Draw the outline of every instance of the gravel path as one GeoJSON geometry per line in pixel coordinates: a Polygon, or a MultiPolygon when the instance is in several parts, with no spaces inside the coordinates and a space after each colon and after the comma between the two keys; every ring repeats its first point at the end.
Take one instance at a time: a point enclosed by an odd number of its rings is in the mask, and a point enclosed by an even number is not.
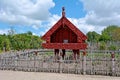
{"type": "Polygon", "coordinates": [[[81,75],[69,74],[65,74],[53,73],[49,73],[35,72],[28,72],[14,71],[1,71],[0,69],[0,80],[120,80],[120,77],[116,77],[104,76],[100,76],[96,75],[98,76],[94,75],[81,75]]]}

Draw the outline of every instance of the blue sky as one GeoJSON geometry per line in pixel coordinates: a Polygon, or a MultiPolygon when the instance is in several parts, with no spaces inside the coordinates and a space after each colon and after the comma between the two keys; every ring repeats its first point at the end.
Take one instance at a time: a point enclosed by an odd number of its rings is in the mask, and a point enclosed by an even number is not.
{"type": "Polygon", "coordinates": [[[120,4],[119,6],[120,2],[119,0],[94,0],[94,3],[93,0],[0,0],[0,34],[7,34],[11,27],[15,30],[16,33],[24,33],[28,31],[34,32],[32,33],[35,35],[36,35],[40,36],[44,34],[60,19],[61,15],[61,9],[63,6],[65,7],[66,17],[83,32],[86,33],[89,31],[95,31],[99,33],[107,26],[112,25],[120,25],[120,4]]]}
{"type": "Polygon", "coordinates": [[[83,10],[83,6],[82,2],[81,2],[78,0],[53,0],[55,3],[55,7],[50,10],[51,13],[53,14],[57,14],[61,16],[61,8],[64,6],[66,9],[66,16],[68,17],[77,18],[84,17],[86,13],[84,9],[83,10]]]}

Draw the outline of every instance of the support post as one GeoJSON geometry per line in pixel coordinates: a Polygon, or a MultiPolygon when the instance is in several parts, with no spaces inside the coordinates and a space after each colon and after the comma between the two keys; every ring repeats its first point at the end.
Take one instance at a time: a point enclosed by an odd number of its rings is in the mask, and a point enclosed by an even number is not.
{"type": "Polygon", "coordinates": [[[77,52],[77,59],[79,62],[80,56],[80,54],[79,49],[75,52],[77,52]]]}
{"type": "Polygon", "coordinates": [[[65,49],[62,49],[62,58],[64,61],[65,55],[65,49]]]}
{"type": "Polygon", "coordinates": [[[37,60],[36,62],[37,56],[37,52],[34,52],[34,71],[36,71],[36,64],[37,60]]]}
{"type": "Polygon", "coordinates": [[[112,69],[111,67],[112,71],[112,76],[116,75],[115,74],[115,56],[114,52],[111,53],[112,63],[112,69]]]}
{"type": "Polygon", "coordinates": [[[54,52],[55,63],[58,59],[59,55],[59,49],[55,49],[54,52]]]}
{"type": "Polygon", "coordinates": [[[59,61],[59,73],[62,73],[62,56],[61,59],[59,61]]]}
{"type": "Polygon", "coordinates": [[[62,55],[62,50],[60,48],[60,54],[59,58],[60,56],[59,63],[59,73],[62,73],[62,65],[63,59],[62,61],[62,57],[61,53],[62,55]]]}
{"type": "Polygon", "coordinates": [[[75,49],[73,49],[73,60],[76,61],[76,58],[77,54],[75,49]]]}
{"type": "Polygon", "coordinates": [[[83,55],[83,75],[87,74],[86,73],[86,52],[84,50],[83,55]]]}

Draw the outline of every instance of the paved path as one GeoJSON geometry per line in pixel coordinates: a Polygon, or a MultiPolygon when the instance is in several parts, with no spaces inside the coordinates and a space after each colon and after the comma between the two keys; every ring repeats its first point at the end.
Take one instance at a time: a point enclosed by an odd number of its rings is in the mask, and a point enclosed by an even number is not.
{"type": "Polygon", "coordinates": [[[14,71],[1,71],[0,69],[0,80],[120,80],[120,77],[115,77],[105,76],[91,75],[93,76],[89,75],[81,75],[69,74],[65,74],[53,73],[49,73],[35,72],[28,72],[14,71]]]}

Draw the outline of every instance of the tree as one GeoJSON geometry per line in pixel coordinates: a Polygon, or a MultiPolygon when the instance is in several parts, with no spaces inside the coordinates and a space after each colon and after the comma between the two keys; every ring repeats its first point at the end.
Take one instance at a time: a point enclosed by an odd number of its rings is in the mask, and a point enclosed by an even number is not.
{"type": "Polygon", "coordinates": [[[15,33],[15,31],[12,26],[9,31],[8,29],[8,35],[14,35],[15,33]]]}
{"type": "Polygon", "coordinates": [[[13,50],[17,50],[30,49],[34,49],[32,48],[36,49],[41,48],[41,45],[42,41],[41,37],[33,35],[32,36],[32,32],[28,31],[27,33],[16,34],[12,35],[14,34],[10,34],[6,35],[7,34],[0,35],[0,52],[4,50],[3,49],[7,51],[11,50],[9,49],[13,50]]]}
{"type": "Polygon", "coordinates": [[[112,35],[114,30],[118,29],[119,27],[115,25],[111,25],[109,26],[102,31],[102,34],[100,38],[100,41],[112,41],[113,39],[113,35],[112,35]]]}
{"type": "Polygon", "coordinates": [[[100,34],[99,34],[94,31],[90,32],[88,32],[87,35],[89,43],[90,42],[98,42],[100,37],[100,34]]]}
{"type": "Polygon", "coordinates": [[[107,49],[106,45],[104,41],[103,40],[100,44],[99,49],[102,50],[106,50],[107,49]]]}
{"type": "Polygon", "coordinates": [[[120,28],[115,29],[112,33],[112,39],[115,41],[120,41],[120,28]]]}
{"type": "Polygon", "coordinates": [[[2,37],[1,35],[1,46],[0,44],[1,50],[9,51],[10,49],[10,42],[7,36],[3,35],[2,37]]]}
{"type": "Polygon", "coordinates": [[[40,37],[33,35],[30,34],[32,33],[28,34],[28,32],[26,33],[18,34],[14,35],[12,39],[13,39],[13,47],[16,51],[17,48],[17,50],[26,49],[34,49],[32,48],[36,49],[41,48],[41,47],[40,43],[41,45],[42,41],[40,38],[40,37]]]}
{"type": "Polygon", "coordinates": [[[32,32],[30,31],[27,32],[28,35],[32,35],[32,32]]]}
{"type": "Polygon", "coordinates": [[[115,45],[111,45],[107,48],[110,50],[117,50],[117,47],[115,45]]]}
{"type": "Polygon", "coordinates": [[[0,35],[0,50],[2,50],[2,47],[3,35],[0,35]]]}

